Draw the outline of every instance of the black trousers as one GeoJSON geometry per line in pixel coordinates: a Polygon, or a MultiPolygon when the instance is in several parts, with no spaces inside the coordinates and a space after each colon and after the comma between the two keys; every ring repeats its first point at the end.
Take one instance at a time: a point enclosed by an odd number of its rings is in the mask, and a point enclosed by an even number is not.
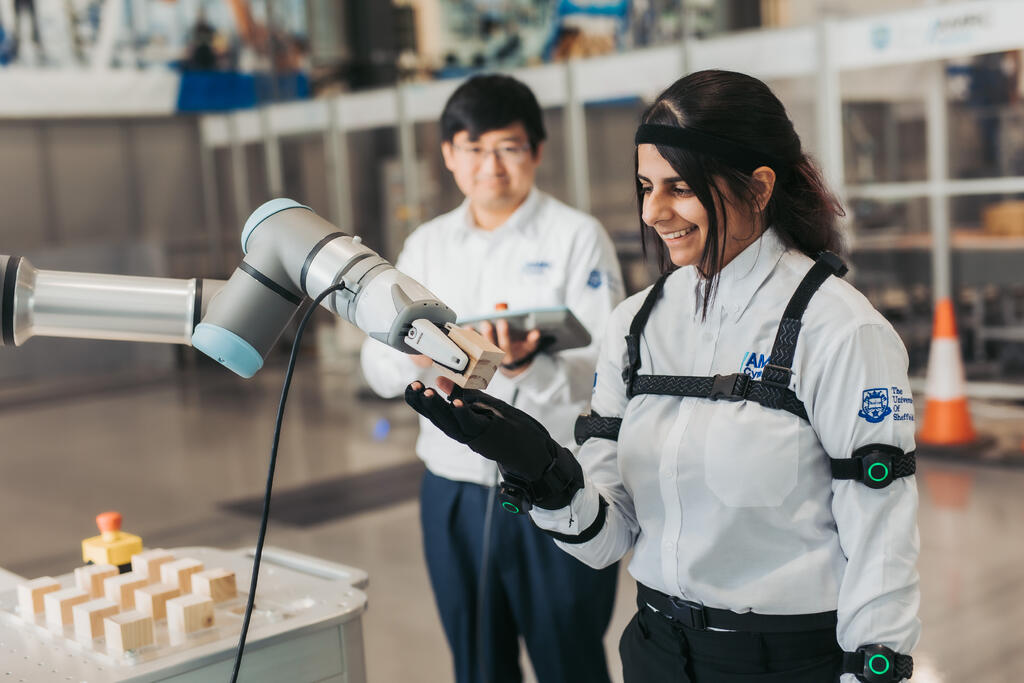
{"type": "Polygon", "coordinates": [[[684,627],[642,606],[624,631],[619,644],[625,683],[836,683],[839,679],[843,656],[834,629],[787,633],[769,633],[698,630],[684,627]]]}
{"type": "Polygon", "coordinates": [[[489,489],[479,485],[445,479],[426,472],[421,489],[421,518],[428,571],[444,630],[452,652],[457,683],[520,683],[519,640],[522,636],[539,683],[611,683],[602,640],[613,612],[618,565],[599,570],[591,569],[557,547],[552,538],[536,529],[527,515],[513,515],[494,505],[483,609],[478,604],[484,528],[489,489]]]}

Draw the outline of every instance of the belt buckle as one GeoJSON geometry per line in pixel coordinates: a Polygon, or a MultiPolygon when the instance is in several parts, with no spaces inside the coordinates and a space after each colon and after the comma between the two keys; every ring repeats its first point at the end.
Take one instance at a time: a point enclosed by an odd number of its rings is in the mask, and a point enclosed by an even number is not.
{"type": "Polygon", "coordinates": [[[683,599],[672,596],[670,602],[676,611],[675,617],[679,621],[697,630],[707,630],[707,625],[706,610],[704,604],[697,602],[683,599]],[[689,618],[678,618],[685,614],[689,618]]]}

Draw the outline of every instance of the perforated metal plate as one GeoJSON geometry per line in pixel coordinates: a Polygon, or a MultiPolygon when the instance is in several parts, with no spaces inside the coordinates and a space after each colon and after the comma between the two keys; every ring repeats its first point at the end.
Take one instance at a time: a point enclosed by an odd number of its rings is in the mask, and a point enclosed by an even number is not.
{"type": "MultiPolygon", "coordinates": [[[[46,626],[43,614],[27,620],[18,612],[16,588],[0,593],[0,683],[24,681],[33,683],[173,680],[177,683],[228,680],[237,644],[251,572],[251,557],[245,550],[225,551],[209,548],[172,548],[176,558],[196,558],[207,567],[235,570],[240,596],[216,605],[214,627],[173,640],[164,619],[155,625],[156,644],[124,654],[108,653],[104,637],[89,641],[76,640],[72,627],[57,629],[46,626]]],[[[365,583],[365,573],[298,554],[268,550],[261,568],[258,591],[249,631],[240,679],[251,681],[316,681],[328,679],[357,683],[365,680],[360,616],[366,607],[366,595],[352,584],[365,583]]],[[[56,578],[66,587],[75,585],[71,573],[56,578]]]]}

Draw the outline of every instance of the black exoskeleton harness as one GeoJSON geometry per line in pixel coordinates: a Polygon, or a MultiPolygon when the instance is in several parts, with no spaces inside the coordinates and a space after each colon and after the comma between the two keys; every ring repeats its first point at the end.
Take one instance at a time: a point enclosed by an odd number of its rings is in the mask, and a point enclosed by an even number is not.
{"type": "MultiPolygon", "coordinates": [[[[640,339],[652,311],[661,295],[668,274],[662,275],[654,285],[632,321],[626,339],[627,365],[622,372],[628,398],[646,394],[702,398],[710,400],[739,401],[753,401],[767,408],[784,410],[804,420],[809,420],[802,402],[789,387],[802,317],[812,296],[830,275],[842,277],[848,270],[837,256],[824,251],[805,276],[787,305],[778,329],[769,360],[759,381],[741,373],[708,377],[641,374],[640,339]]],[[[895,478],[915,474],[915,455],[886,444],[871,444],[857,449],[850,458],[830,459],[833,478],[858,480],[873,488],[884,488],[895,478]]],[[[581,415],[575,424],[575,439],[579,445],[591,437],[617,440],[622,418],[581,415]]]]}

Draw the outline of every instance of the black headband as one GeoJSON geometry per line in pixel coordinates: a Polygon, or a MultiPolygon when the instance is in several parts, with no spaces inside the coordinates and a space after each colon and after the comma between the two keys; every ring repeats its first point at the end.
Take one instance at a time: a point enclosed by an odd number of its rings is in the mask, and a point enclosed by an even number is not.
{"type": "Polygon", "coordinates": [[[701,153],[714,158],[742,172],[750,174],[760,166],[769,166],[779,175],[782,170],[782,165],[770,155],[710,134],[687,128],[656,124],[643,124],[638,127],[635,137],[635,145],[646,143],[681,148],[701,153]]]}

